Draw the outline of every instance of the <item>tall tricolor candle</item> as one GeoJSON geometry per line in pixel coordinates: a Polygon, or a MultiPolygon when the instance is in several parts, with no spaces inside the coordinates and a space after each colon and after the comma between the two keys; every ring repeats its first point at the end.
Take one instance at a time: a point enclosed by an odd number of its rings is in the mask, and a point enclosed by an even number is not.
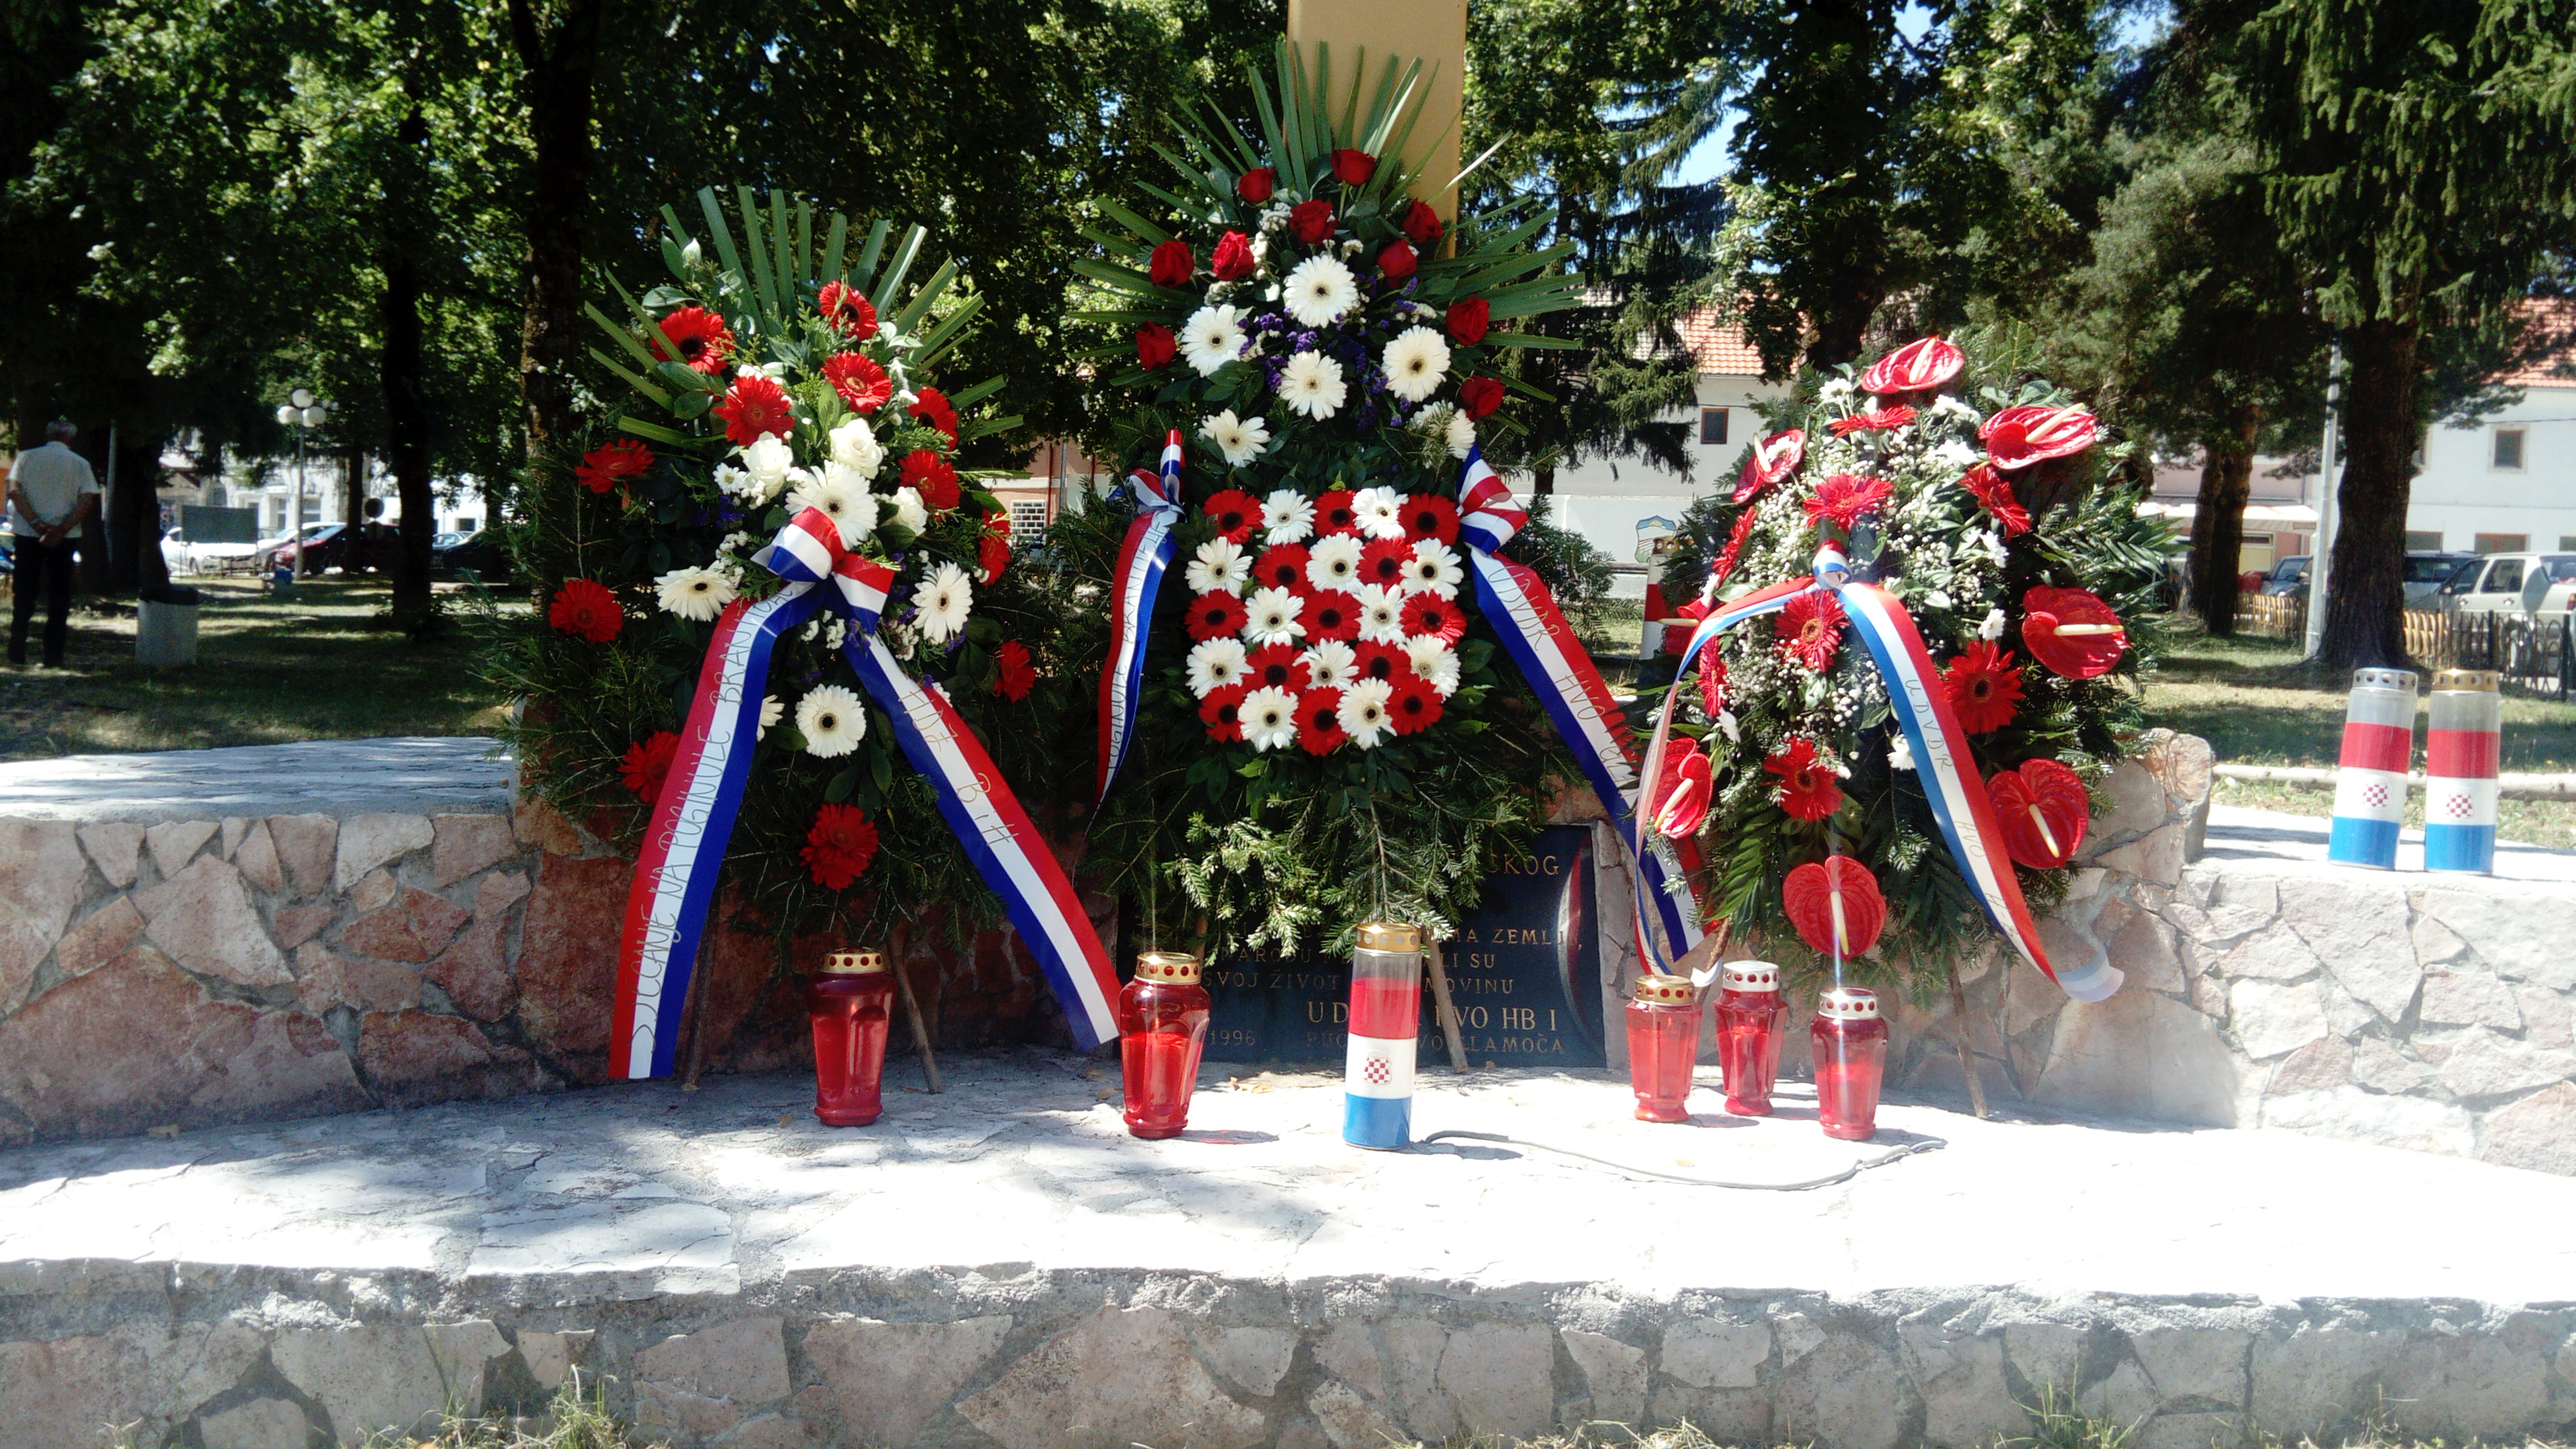
{"type": "Polygon", "coordinates": [[[1420,1009],[1423,939],[1421,929],[1410,925],[1372,922],[1359,926],[1353,958],[1346,1058],[1345,1141],[1364,1148],[1393,1149],[1408,1145],[1420,1009]]]}
{"type": "Polygon", "coordinates": [[[1668,1123],[1689,1121],[1687,1099],[1692,1088],[1703,1013],[1696,988],[1688,976],[1649,973],[1639,976],[1624,1018],[1636,1119],[1668,1123]]]}
{"type": "Polygon", "coordinates": [[[1132,1135],[1150,1140],[1178,1136],[1185,1128],[1211,1012],[1211,997],[1200,983],[1201,963],[1195,955],[1148,951],[1139,957],[1134,978],[1123,987],[1118,1004],[1125,1104],[1124,1120],[1132,1135]]]}
{"type": "Polygon", "coordinates": [[[2412,671],[2365,667],[2355,672],[2341,751],[2328,852],[2330,861],[2393,870],[2407,789],[2417,694],[2417,677],[2412,671]]]}
{"type": "Polygon", "coordinates": [[[807,986],[806,995],[814,1042],[817,1079],[815,1116],[828,1126],[858,1126],[871,1124],[882,1114],[881,1081],[894,987],[884,954],[870,949],[831,952],[822,970],[807,986]]]}
{"type": "Polygon", "coordinates": [[[1881,1090],[1889,1033],[1874,993],[1862,989],[1837,987],[1823,993],[1811,1031],[1819,1116],[1825,1134],[1838,1140],[1867,1140],[1874,1132],[1874,1120],[1881,1090]]]}
{"type": "Polygon", "coordinates": [[[2425,868],[2429,871],[2492,874],[2495,854],[2500,733],[2499,675],[2491,670],[2444,670],[2434,675],[2429,700],[2425,821],[2425,868]]]}
{"type": "Polygon", "coordinates": [[[1714,1010],[1725,1096],[1724,1110],[1734,1116],[1772,1115],[1771,1095],[1775,1085],[1787,1008],[1779,990],[1779,968],[1770,962],[1747,960],[1725,964],[1720,971],[1721,994],[1714,1010]]]}

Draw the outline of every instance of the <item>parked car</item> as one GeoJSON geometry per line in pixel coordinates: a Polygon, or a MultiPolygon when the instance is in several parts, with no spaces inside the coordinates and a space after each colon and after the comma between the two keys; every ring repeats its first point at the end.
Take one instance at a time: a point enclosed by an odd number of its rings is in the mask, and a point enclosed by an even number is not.
{"type": "Polygon", "coordinates": [[[2281,558],[2268,573],[2264,574],[2256,592],[2269,596],[2283,596],[2306,593],[2309,587],[2308,576],[2310,556],[2299,555],[2281,558]]]}
{"type": "Polygon", "coordinates": [[[2403,581],[2405,603],[2408,608],[2440,608],[2445,584],[2467,567],[2479,563],[2480,555],[2437,552],[2411,552],[2405,555],[2403,581]]]}
{"type": "Polygon", "coordinates": [[[448,534],[440,536],[456,541],[432,546],[431,572],[432,578],[455,578],[469,572],[486,584],[497,585],[507,583],[511,575],[511,559],[499,536],[491,530],[479,530],[470,534],[448,534]]]}
{"type": "Polygon", "coordinates": [[[166,570],[173,577],[218,571],[228,566],[245,568],[256,553],[255,545],[240,543],[191,543],[184,538],[183,529],[175,527],[166,532],[160,544],[166,570]]]}
{"type": "Polygon", "coordinates": [[[2576,584],[2576,553],[2502,553],[2467,560],[2439,589],[2449,606],[2461,612],[2523,612],[2550,618],[2566,616],[2571,584],[2576,584]]]}
{"type": "Polygon", "coordinates": [[[390,525],[367,522],[353,540],[346,524],[328,524],[308,532],[301,543],[285,543],[262,554],[260,571],[266,573],[303,555],[300,573],[310,576],[337,569],[345,573],[391,572],[398,566],[400,550],[399,532],[390,525]]]}

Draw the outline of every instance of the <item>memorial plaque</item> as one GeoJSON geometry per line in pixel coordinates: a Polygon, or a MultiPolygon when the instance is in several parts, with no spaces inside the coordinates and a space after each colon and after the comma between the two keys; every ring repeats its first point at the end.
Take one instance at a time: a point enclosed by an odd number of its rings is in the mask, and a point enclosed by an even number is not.
{"type": "MultiPolygon", "coordinates": [[[[1487,880],[1479,907],[1443,947],[1450,986],[1472,1065],[1602,1067],[1604,1056],[1592,830],[1578,826],[1546,829],[1537,835],[1531,856],[1487,880]]],[[[1227,1062],[1340,1064],[1345,1058],[1348,958],[1306,957],[1292,960],[1241,958],[1213,962],[1203,978],[1213,1003],[1205,1058],[1227,1062]]],[[[1444,1069],[1448,1059],[1436,1017],[1426,958],[1417,1058],[1423,1071],[1444,1069]]]]}

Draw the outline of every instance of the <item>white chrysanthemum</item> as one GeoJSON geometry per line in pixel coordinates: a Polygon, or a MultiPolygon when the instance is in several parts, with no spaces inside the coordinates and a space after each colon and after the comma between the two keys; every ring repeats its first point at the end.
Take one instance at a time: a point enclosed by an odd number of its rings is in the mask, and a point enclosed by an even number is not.
{"type": "Polygon", "coordinates": [[[1477,439],[1474,421],[1462,410],[1453,410],[1445,425],[1446,444],[1452,457],[1464,461],[1475,446],[1477,439]]]}
{"type": "Polygon", "coordinates": [[[1456,552],[1436,538],[1416,540],[1404,572],[1403,591],[1407,593],[1430,592],[1445,600],[1454,599],[1463,580],[1463,570],[1456,552]]]}
{"type": "Polygon", "coordinates": [[[1440,636],[1427,634],[1407,638],[1402,646],[1415,675],[1431,685],[1443,699],[1453,694],[1459,685],[1460,669],[1456,654],[1440,636]]]}
{"type": "Polygon", "coordinates": [[[1309,689],[1337,689],[1345,687],[1356,675],[1356,654],[1351,645],[1337,640],[1323,640],[1303,652],[1301,659],[1309,669],[1309,689]]]}
{"type": "Polygon", "coordinates": [[[1401,645],[1405,638],[1401,624],[1402,596],[1400,590],[1374,585],[1363,585],[1358,590],[1359,637],[1364,641],[1395,645],[1401,645]]]}
{"type": "Polygon", "coordinates": [[[1259,751],[1288,748],[1296,742],[1296,698],[1284,688],[1267,687],[1249,692],[1236,713],[1245,739],[1259,751]]]}
{"type": "Polygon", "coordinates": [[[918,534],[928,523],[928,509],[917,488],[907,487],[898,488],[891,498],[896,522],[918,534]]]}
{"type": "Polygon", "coordinates": [[[1388,681],[1371,678],[1356,681],[1345,688],[1336,713],[1337,724],[1348,734],[1353,745],[1363,750],[1375,747],[1388,732],[1390,723],[1389,709],[1392,687],[1388,681]]]}
{"type": "Polygon", "coordinates": [[[1397,336],[1384,347],[1381,358],[1389,392],[1407,401],[1419,403],[1429,398],[1444,380],[1451,361],[1449,347],[1438,331],[1415,325],[1397,336]]]}
{"type": "Polygon", "coordinates": [[[666,612],[687,620],[702,622],[713,620],[736,595],[735,581],[726,574],[710,568],[688,567],[667,572],[656,579],[659,606],[666,612]]]}
{"type": "Polygon", "coordinates": [[[759,439],[738,449],[745,470],[761,491],[760,497],[774,496],[785,483],[788,471],[793,465],[793,454],[788,444],[774,435],[763,434],[759,439]]]}
{"type": "Polygon", "coordinates": [[[2006,627],[2006,620],[2004,612],[1999,606],[1991,609],[1980,625],[1978,635],[1981,640],[1992,641],[2000,639],[2006,627]]]}
{"type": "Polygon", "coordinates": [[[1283,301],[1286,309],[1296,321],[1308,328],[1319,328],[1335,323],[1359,303],[1359,291],[1350,269],[1341,261],[1328,255],[1315,255],[1299,263],[1286,278],[1283,301]]]}
{"type": "Polygon", "coordinates": [[[1190,649],[1186,662],[1188,684],[1194,695],[1203,699],[1215,690],[1227,687],[1241,681],[1247,664],[1247,650],[1238,639],[1217,638],[1200,641],[1190,649]]]}
{"type": "Polygon", "coordinates": [[[729,495],[749,493],[752,478],[747,471],[727,463],[718,463],[713,469],[713,479],[721,491],[729,495]]]}
{"type": "Polygon", "coordinates": [[[828,759],[851,753],[866,733],[867,722],[863,704],[855,693],[841,685],[823,685],[807,692],[797,703],[796,726],[805,739],[807,752],[828,759]]]}
{"type": "Polygon", "coordinates": [[[1983,415],[1974,407],[1955,395],[1945,393],[1935,400],[1931,410],[1936,415],[1948,414],[1955,416],[1972,425],[1983,423],[1983,415]]]}
{"type": "Polygon", "coordinates": [[[1224,365],[1239,358],[1246,339],[1234,306],[1201,306],[1184,324],[1180,340],[1185,361],[1202,376],[1211,376],[1224,365]]]}
{"type": "Polygon", "coordinates": [[[775,695],[764,695],[756,729],[756,738],[764,738],[768,729],[777,725],[784,716],[785,706],[775,695]]]}
{"type": "Polygon", "coordinates": [[[1826,382],[1820,387],[1819,394],[1820,401],[1827,404],[1835,404],[1847,401],[1854,395],[1854,384],[1847,379],[1837,378],[1826,382]]]}
{"type": "Polygon", "coordinates": [[[1316,352],[1307,351],[1294,354],[1283,367],[1277,392],[1282,402],[1293,411],[1316,420],[1326,420],[1335,415],[1346,400],[1348,391],[1340,361],[1316,352]]]}
{"type": "Polygon", "coordinates": [[[865,419],[853,417],[832,429],[829,438],[832,463],[849,469],[866,478],[873,478],[881,468],[886,452],[875,437],[871,426],[865,419]]]}
{"type": "Polygon", "coordinates": [[[1405,496],[1389,486],[1377,485],[1357,491],[1352,500],[1353,515],[1362,532],[1375,539],[1400,540],[1407,536],[1402,510],[1405,496]]]}
{"type": "Polygon", "coordinates": [[[1359,539],[1348,534],[1334,534],[1317,539],[1310,548],[1306,574],[1309,585],[1318,590],[1332,589],[1349,590],[1357,587],[1363,547],[1359,539]]]}
{"type": "Polygon", "coordinates": [[[1239,595],[1250,576],[1251,558],[1237,545],[1221,537],[1201,544],[1185,570],[1185,581],[1194,592],[1203,593],[1221,591],[1239,595]]]}
{"type": "Polygon", "coordinates": [[[972,607],[971,584],[966,574],[955,563],[942,562],[915,587],[912,597],[916,625],[928,641],[942,645],[965,629],[972,607]]]}
{"type": "Polygon", "coordinates": [[[1263,502],[1263,524],[1265,543],[1274,546],[1302,542],[1313,535],[1314,504],[1296,489],[1284,488],[1269,493],[1263,502]]]}
{"type": "Polygon", "coordinates": [[[1978,460],[1978,453],[1963,440],[1952,438],[1945,441],[1932,450],[1932,457],[1956,472],[1963,474],[1974,466],[1978,460]]]}
{"type": "Polygon", "coordinates": [[[1214,444],[1230,466],[1242,466],[1260,455],[1271,438],[1264,418],[1239,419],[1232,409],[1202,419],[1200,434],[1214,444]]]}
{"type": "Polygon", "coordinates": [[[1243,638],[1254,645],[1293,644],[1305,634],[1302,621],[1303,599],[1290,590],[1281,588],[1264,588],[1255,592],[1246,605],[1247,619],[1242,631],[1243,638]]]}
{"type": "Polygon", "coordinates": [[[831,463],[820,480],[811,478],[788,495],[788,506],[792,514],[810,508],[824,513],[838,528],[843,548],[853,548],[877,528],[878,500],[868,490],[867,481],[854,471],[831,463]]]}

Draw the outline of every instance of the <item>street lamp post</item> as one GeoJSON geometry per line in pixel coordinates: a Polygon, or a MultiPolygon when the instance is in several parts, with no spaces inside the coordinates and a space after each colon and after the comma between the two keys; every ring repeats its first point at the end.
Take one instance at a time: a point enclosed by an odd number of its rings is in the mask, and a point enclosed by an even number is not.
{"type": "Polygon", "coordinates": [[[295,480],[290,492],[286,514],[286,533],[293,551],[295,575],[305,574],[303,551],[303,499],[305,488],[305,447],[308,430],[321,425],[328,417],[328,406],[318,401],[309,389],[297,386],[290,395],[290,401],[277,409],[276,418],[280,425],[295,427],[297,439],[295,480]]]}

